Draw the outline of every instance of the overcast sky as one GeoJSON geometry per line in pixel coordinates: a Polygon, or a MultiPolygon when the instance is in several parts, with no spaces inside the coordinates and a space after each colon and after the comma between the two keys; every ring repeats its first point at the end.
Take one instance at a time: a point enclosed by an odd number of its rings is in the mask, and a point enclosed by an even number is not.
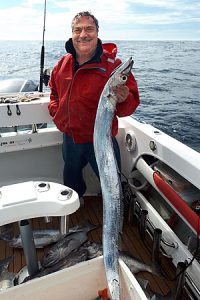
{"type": "MultiPolygon", "coordinates": [[[[102,40],[200,40],[200,0],[102,0],[98,1],[90,0],[47,0],[46,28],[45,35],[45,40],[67,40],[71,35],[71,30],[70,26],[73,16],[78,12],[84,10],[89,10],[98,18],[100,27],[99,36],[102,40]]],[[[0,40],[42,40],[44,16],[43,14],[44,8],[44,0],[0,0],[0,40]]]]}

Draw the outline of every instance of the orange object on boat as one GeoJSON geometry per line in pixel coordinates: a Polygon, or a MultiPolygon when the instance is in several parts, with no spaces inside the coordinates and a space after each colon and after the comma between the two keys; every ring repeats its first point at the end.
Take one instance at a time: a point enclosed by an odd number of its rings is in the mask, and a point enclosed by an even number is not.
{"type": "Polygon", "coordinates": [[[96,299],[109,300],[111,299],[108,297],[108,289],[106,288],[102,290],[99,290],[98,293],[99,297],[96,299]]]}

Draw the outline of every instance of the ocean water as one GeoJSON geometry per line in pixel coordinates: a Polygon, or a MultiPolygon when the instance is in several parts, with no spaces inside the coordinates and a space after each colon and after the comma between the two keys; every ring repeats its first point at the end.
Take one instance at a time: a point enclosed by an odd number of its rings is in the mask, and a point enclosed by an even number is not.
{"type": "MultiPolygon", "coordinates": [[[[134,115],[137,120],[145,123],[149,123],[199,152],[200,152],[200,41],[111,41],[116,43],[118,47],[118,56],[123,60],[131,56],[133,57],[134,61],[133,73],[137,81],[140,93],[141,103],[134,115]]],[[[0,41],[0,80],[3,79],[19,77],[31,79],[39,81],[41,41],[0,41]]],[[[64,45],[65,41],[45,41],[45,68],[54,66],[57,61],[65,52],[64,45]]]]}

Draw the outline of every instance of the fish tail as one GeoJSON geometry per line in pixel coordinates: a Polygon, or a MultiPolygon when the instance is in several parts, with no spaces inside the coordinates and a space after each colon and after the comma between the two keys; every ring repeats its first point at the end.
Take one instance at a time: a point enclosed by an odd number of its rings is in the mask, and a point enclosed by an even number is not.
{"type": "Polygon", "coordinates": [[[158,264],[151,264],[150,268],[152,273],[153,274],[159,277],[160,278],[166,279],[166,277],[165,277],[161,268],[158,264]]]}

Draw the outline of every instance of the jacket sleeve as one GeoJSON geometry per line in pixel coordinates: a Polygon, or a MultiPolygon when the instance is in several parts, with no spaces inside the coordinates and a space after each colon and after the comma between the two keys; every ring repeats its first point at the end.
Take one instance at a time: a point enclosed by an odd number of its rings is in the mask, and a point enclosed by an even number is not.
{"type": "Polygon", "coordinates": [[[49,82],[50,92],[50,101],[48,107],[49,112],[52,117],[54,117],[56,113],[59,106],[59,98],[57,90],[56,81],[57,65],[56,65],[53,70],[51,74],[51,77],[49,82]]]}
{"type": "Polygon", "coordinates": [[[137,83],[132,73],[131,73],[128,78],[126,85],[128,86],[129,90],[129,94],[127,98],[124,102],[118,103],[116,107],[116,115],[119,117],[123,117],[131,115],[136,109],[140,102],[139,95],[139,93],[137,83]]]}

